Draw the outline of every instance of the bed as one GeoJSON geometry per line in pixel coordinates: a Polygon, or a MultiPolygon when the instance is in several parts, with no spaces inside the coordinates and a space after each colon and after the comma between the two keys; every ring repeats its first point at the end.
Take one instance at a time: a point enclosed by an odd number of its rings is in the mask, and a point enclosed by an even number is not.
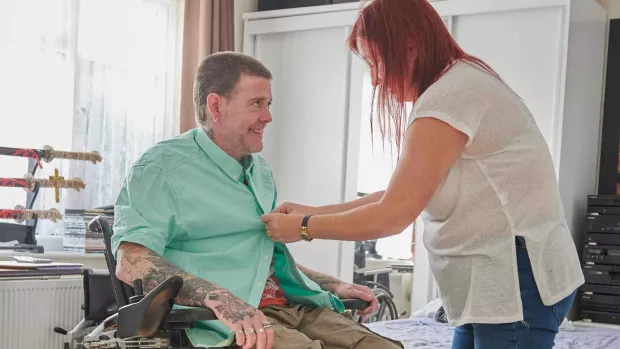
{"type": "MultiPolygon", "coordinates": [[[[370,329],[384,336],[401,341],[406,349],[450,349],[453,332],[453,328],[449,325],[437,322],[433,319],[425,317],[414,317],[406,319],[374,323],[367,325],[370,329]]],[[[596,328],[576,327],[574,331],[560,331],[556,339],[556,345],[554,349],[616,349],[620,348],[620,330],[604,328],[596,328]]]]}

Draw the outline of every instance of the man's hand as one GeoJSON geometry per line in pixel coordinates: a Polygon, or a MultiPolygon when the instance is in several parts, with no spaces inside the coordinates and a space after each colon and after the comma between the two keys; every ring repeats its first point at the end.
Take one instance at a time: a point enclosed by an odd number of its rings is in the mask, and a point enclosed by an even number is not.
{"type": "Polygon", "coordinates": [[[324,290],[331,292],[342,299],[360,299],[370,303],[368,307],[357,312],[364,317],[378,311],[379,307],[378,301],[374,294],[368,287],[355,284],[350,284],[325,274],[314,271],[297,264],[298,269],[304,273],[309,278],[315,282],[324,290]]]}
{"type": "Polygon", "coordinates": [[[333,289],[333,293],[337,296],[342,299],[360,299],[370,303],[370,305],[364,309],[359,310],[358,314],[362,316],[367,316],[379,310],[379,304],[377,299],[372,291],[368,287],[360,285],[354,284],[344,283],[336,285],[333,289]]]}
{"type": "Polygon", "coordinates": [[[206,306],[213,310],[218,319],[224,323],[230,329],[235,332],[237,346],[247,349],[253,348],[260,349],[272,349],[274,341],[274,333],[266,316],[259,310],[253,307],[242,300],[227,292],[209,294],[205,300],[206,306]]]}

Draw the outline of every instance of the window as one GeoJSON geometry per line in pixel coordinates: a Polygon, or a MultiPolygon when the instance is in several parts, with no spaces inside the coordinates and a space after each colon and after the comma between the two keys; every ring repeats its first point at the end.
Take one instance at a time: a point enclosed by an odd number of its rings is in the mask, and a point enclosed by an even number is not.
{"type": "MultiPolygon", "coordinates": [[[[371,137],[369,116],[371,111],[372,91],[370,72],[366,69],[363,79],[362,103],[361,114],[362,119],[361,126],[359,167],[358,174],[358,193],[370,193],[386,189],[396,165],[397,157],[395,145],[390,148],[390,144],[387,140],[384,145],[378,131],[371,137]]],[[[418,232],[417,237],[423,229],[423,220],[419,217],[415,223],[400,234],[378,240],[376,247],[378,253],[386,258],[411,259],[411,246],[413,230],[418,232]]],[[[452,17],[441,17],[450,33],[454,24],[452,17]]],[[[407,116],[411,111],[413,107],[410,103],[407,107],[407,116]]]]}
{"type": "MultiPolygon", "coordinates": [[[[370,73],[366,71],[363,78],[362,101],[361,115],[362,119],[361,124],[359,168],[358,173],[358,192],[363,193],[371,193],[386,189],[396,165],[397,159],[397,151],[395,145],[391,145],[389,141],[383,142],[380,134],[376,129],[371,139],[370,117],[373,87],[372,89],[370,73]]],[[[404,259],[411,259],[411,251],[410,246],[412,239],[412,235],[413,225],[400,234],[385,238],[379,239],[376,246],[377,252],[385,258],[404,259]]],[[[411,110],[411,104],[407,108],[407,115],[411,110]]],[[[375,110],[373,117],[377,114],[375,110]]]]}
{"type": "MultiPolygon", "coordinates": [[[[157,142],[175,135],[177,127],[175,101],[175,77],[177,73],[177,35],[177,0],[5,0],[0,3],[0,138],[0,146],[39,149],[48,144],[58,150],[97,151],[103,156],[103,162],[96,164],[58,159],[44,164],[34,177],[43,178],[52,175],[56,167],[64,178],[81,178],[87,187],[80,192],[61,190],[61,202],[56,204],[54,189],[41,189],[35,205],[36,209],[90,208],[113,204],[129,168],[146,149],[157,142]]],[[[0,177],[23,177],[28,170],[27,159],[0,156],[0,177]]],[[[26,203],[26,191],[16,188],[0,188],[0,208],[12,208],[26,203]]],[[[38,234],[61,234],[62,224],[39,220],[37,227],[38,234]]]]}

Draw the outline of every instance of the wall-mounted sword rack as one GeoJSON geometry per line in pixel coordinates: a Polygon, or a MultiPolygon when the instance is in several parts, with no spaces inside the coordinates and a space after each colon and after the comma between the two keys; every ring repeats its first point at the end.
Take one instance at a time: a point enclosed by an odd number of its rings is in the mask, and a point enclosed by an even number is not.
{"type": "Polygon", "coordinates": [[[97,151],[87,152],[55,151],[51,146],[46,146],[42,149],[28,149],[0,147],[0,155],[29,158],[29,172],[22,178],[8,178],[0,177],[0,187],[14,187],[22,188],[27,191],[26,205],[8,209],[0,209],[0,220],[7,219],[14,220],[15,223],[0,222],[0,242],[19,241],[16,246],[0,246],[0,250],[11,250],[28,251],[38,253],[44,252],[43,247],[37,245],[35,233],[38,219],[48,219],[55,221],[62,218],[62,214],[57,209],[43,210],[33,210],[33,206],[38,195],[40,188],[55,188],[55,202],[60,202],[59,189],[69,189],[80,190],[85,188],[85,184],[79,178],[67,179],[60,176],[56,168],[55,174],[47,179],[35,179],[36,168],[43,168],[41,161],[48,163],[55,159],[65,159],[83,161],[89,161],[95,164],[103,160],[97,151]]]}

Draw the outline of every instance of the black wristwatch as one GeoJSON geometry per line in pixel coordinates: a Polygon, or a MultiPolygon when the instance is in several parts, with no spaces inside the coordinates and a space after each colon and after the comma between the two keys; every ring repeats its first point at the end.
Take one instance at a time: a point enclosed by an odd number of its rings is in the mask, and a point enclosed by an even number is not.
{"type": "Polygon", "coordinates": [[[311,216],[312,215],[307,215],[303,218],[301,228],[301,236],[303,240],[309,242],[313,240],[310,236],[307,228],[308,222],[311,216]]]}

